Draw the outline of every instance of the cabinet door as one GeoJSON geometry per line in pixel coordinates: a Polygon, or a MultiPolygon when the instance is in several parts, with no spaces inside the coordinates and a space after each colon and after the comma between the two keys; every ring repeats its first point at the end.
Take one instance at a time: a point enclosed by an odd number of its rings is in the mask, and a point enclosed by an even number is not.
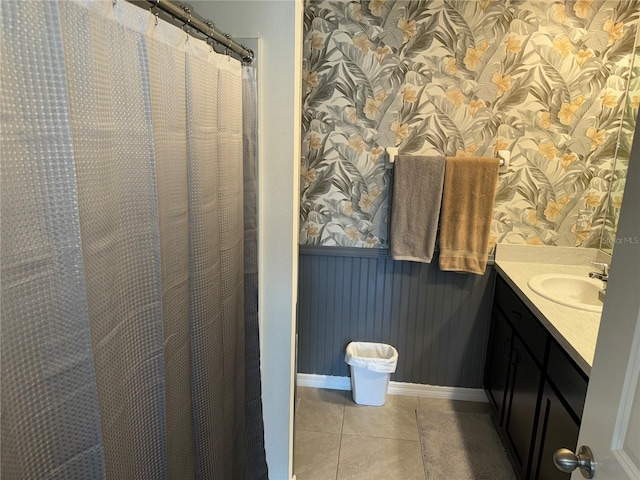
{"type": "Polygon", "coordinates": [[[512,329],[503,316],[495,307],[492,316],[492,327],[489,344],[485,369],[484,381],[485,389],[497,415],[499,424],[503,425],[503,416],[507,385],[509,375],[510,361],[509,357],[512,347],[512,329]]]}
{"type": "Polygon", "coordinates": [[[531,478],[537,480],[570,480],[571,474],[561,472],[553,465],[553,453],[560,448],[568,448],[572,450],[576,447],[579,431],[579,426],[577,422],[561,401],[551,386],[546,382],[543,395],[539,419],[536,452],[534,458],[534,464],[531,478]]]}
{"type": "Polygon", "coordinates": [[[512,357],[512,378],[505,420],[505,431],[512,448],[517,466],[520,470],[522,477],[526,477],[530,466],[531,450],[536,418],[536,409],[541,389],[541,371],[531,356],[524,347],[519,337],[515,336],[512,357]]]}

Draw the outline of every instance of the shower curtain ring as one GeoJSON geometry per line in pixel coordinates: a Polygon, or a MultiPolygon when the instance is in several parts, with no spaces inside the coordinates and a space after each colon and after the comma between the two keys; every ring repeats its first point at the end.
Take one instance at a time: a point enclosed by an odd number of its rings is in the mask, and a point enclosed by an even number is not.
{"type": "Polygon", "coordinates": [[[210,20],[206,20],[205,19],[204,24],[208,26],[210,30],[208,35],[209,39],[208,37],[206,40],[210,48],[210,52],[214,52],[214,47],[212,38],[215,31],[215,24],[210,20]]]}
{"type": "Polygon", "coordinates": [[[157,8],[157,6],[160,0],[155,0],[155,2],[154,4],[150,6],[149,11],[150,13],[154,14],[156,18],[155,21],[156,22],[155,24],[157,27],[158,21],[158,12],[153,10],[157,8]]]}
{"type": "Polygon", "coordinates": [[[215,32],[215,23],[210,20],[205,20],[204,22],[210,29],[209,36],[212,37],[214,32],[215,32]]]}
{"type": "Polygon", "coordinates": [[[190,24],[192,13],[190,8],[186,5],[182,5],[180,8],[188,15],[186,22],[183,26],[183,30],[187,31],[186,30],[186,27],[190,24]]]}
{"type": "Polygon", "coordinates": [[[225,55],[229,56],[230,55],[229,50],[231,42],[231,35],[227,33],[225,33],[222,35],[226,38],[227,42],[225,45],[225,55]]]}

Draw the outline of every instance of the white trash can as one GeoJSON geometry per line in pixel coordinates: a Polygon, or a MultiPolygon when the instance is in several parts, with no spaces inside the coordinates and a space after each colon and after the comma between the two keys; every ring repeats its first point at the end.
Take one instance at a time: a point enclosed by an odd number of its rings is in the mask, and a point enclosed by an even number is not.
{"type": "Polygon", "coordinates": [[[363,342],[350,342],[346,348],[345,361],[350,366],[352,395],[355,403],[363,405],[380,406],[384,405],[391,373],[395,372],[398,359],[398,352],[393,346],[379,343],[363,342]]]}

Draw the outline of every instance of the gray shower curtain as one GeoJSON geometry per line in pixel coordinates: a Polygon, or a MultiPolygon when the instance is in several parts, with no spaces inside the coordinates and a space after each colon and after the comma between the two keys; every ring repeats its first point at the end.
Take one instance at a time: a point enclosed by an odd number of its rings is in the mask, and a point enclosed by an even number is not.
{"type": "Polygon", "coordinates": [[[255,85],[252,69],[212,51],[209,46],[126,1],[1,2],[1,252],[1,478],[226,479],[267,477],[262,425],[257,312],[255,85]]]}

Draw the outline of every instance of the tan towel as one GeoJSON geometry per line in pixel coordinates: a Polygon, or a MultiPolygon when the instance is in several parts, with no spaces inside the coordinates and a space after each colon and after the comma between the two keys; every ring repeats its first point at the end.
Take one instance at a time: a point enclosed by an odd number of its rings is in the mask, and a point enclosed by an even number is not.
{"type": "Polygon", "coordinates": [[[398,156],[395,161],[393,195],[391,207],[390,249],[393,260],[405,260],[428,263],[432,260],[437,232],[438,221],[440,213],[445,166],[445,157],[398,156]]]}
{"type": "Polygon", "coordinates": [[[488,253],[488,244],[500,161],[496,158],[468,157],[447,157],[440,225],[440,244],[439,263],[441,270],[465,272],[483,274],[486,268],[488,253]]]}

